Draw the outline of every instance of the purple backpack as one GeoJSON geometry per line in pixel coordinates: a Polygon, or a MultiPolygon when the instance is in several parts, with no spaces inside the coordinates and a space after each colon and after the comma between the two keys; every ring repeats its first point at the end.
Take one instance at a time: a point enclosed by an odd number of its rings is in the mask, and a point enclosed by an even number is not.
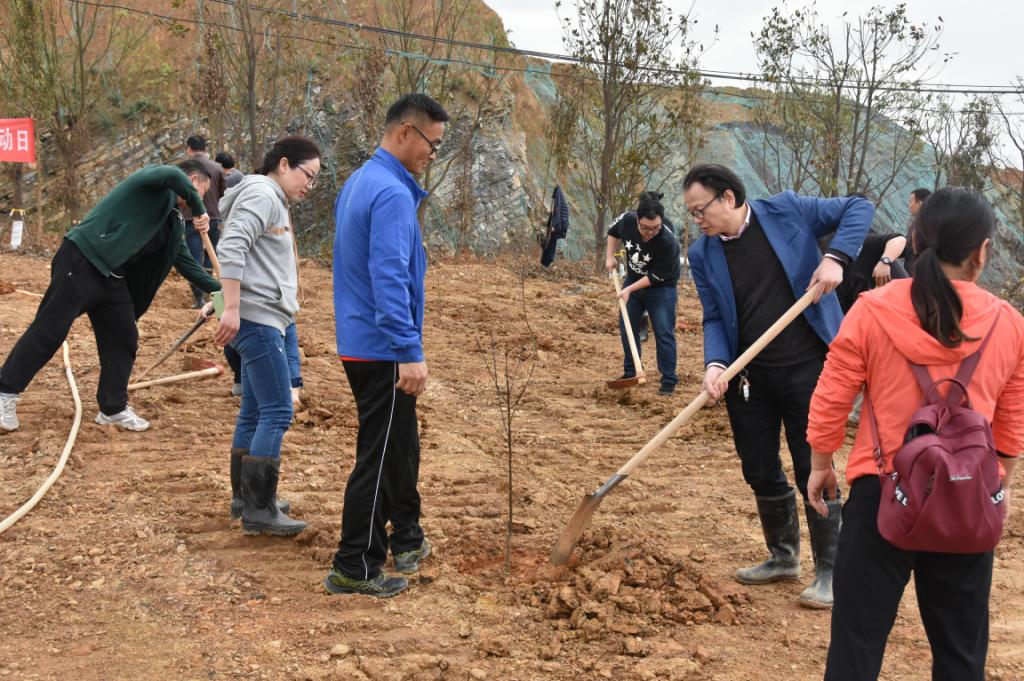
{"type": "Polygon", "coordinates": [[[926,367],[908,362],[924,395],[922,404],[912,416],[902,446],[893,459],[893,473],[885,474],[877,424],[865,389],[865,408],[868,412],[882,492],[877,521],[879,532],[888,542],[903,550],[949,553],[981,553],[993,550],[1000,540],[1004,522],[1003,491],[991,427],[987,419],[972,408],[967,387],[998,321],[998,316],[976,352],[963,360],[955,377],[932,381],[926,367]],[[938,396],[938,388],[944,383],[952,383],[946,399],[938,396]]]}

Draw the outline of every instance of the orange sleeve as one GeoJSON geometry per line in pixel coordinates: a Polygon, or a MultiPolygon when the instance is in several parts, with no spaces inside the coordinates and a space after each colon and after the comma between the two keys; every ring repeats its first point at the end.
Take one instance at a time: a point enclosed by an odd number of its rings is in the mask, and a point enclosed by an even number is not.
{"type": "Polygon", "coordinates": [[[993,414],[992,427],[995,444],[998,451],[1009,456],[1019,456],[1024,450],[1024,344],[1022,338],[1019,314],[1014,311],[1016,318],[1013,352],[1017,360],[1009,379],[997,399],[993,414]]]}
{"type": "Polygon", "coordinates": [[[841,447],[844,441],[846,424],[856,396],[861,392],[866,378],[866,362],[865,351],[868,326],[872,323],[868,315],[863,313],[864,305],[855,304],[844,319],[838,333],[829,348],[824,367],[812,397],[808,419],[807,440],[814,450],[824,453],[833,453],[841,447]]]}

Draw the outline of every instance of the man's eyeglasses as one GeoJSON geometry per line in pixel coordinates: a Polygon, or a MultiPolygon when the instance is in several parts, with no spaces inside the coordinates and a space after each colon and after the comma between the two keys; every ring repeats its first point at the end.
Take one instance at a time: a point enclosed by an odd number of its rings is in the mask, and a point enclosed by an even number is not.
{"type": "Polygon", "coordinates": [[[719,193],[701,207],[696,209],[687,211],[690,217],[695,220],[703,220],[705,216],[705,212],[710,205],[723,196],[719,193]]]}
{"type": "Polygon", "coordinates": [[[441,147],[441,144],[433,142],[421,131],[412,123],[408,123],[412,129],[416,131],[424,141],[426,141],[430,147],[431,151],[431,155],[437,155],[441,147]]]}
{"type": "Polygon", "coordinates": [[[300,165],[293,166],[300,170],[306,176],[307,180],[307,185],[311,188],[315,188],[317,184],[318,178],[318,174],[311,173],[300,165]]]}

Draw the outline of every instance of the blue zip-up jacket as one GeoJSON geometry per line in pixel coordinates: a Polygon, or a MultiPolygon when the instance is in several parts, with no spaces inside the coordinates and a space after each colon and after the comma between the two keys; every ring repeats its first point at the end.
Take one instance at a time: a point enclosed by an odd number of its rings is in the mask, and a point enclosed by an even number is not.
{"type": "MultiPolygon", "coordinates": [[[[835,231],[828,250],[837,250],[855,261],[872,220],[875,207],[869,201],[858,197],[819,199],[787,191],[766,199],[748,201],[788,278],[793,294],[797,299],[803,295],[812,275],[822,259],[818,238],[835,231]]],[[[688,255],[695,283],[703,308],[704,354],[705,366],[714,363],[729,364],[738,357],[739,332],[734,293],[721,239],[716,235],[700,237],[689,249],[688,255]]],[[[804,311],[803,315],[816,333],[828,346],[836,335],[843,316],[836,294],[832,292],[804,311]]]]}
{"type": "Polygon", "coordinates": [[[396,361],[402,363],[425,361],[422,346],[426,260],[417,213],[418,204],[427,194],[394,156],[381,148],[347,180],[335,203],[336,226],[333,273],[337,350],[339,356],[370,360],[396,361]]]}

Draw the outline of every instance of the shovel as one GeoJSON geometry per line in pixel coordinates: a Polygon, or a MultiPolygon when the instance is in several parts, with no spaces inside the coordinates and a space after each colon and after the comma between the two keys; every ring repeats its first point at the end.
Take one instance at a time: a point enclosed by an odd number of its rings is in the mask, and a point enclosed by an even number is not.
{"type": "Polygon", "coordinates": [[[137,382],[140,381],[154,369],[159,366],[165,361],[197,330],[207,321],[207,317],[200,316],[189,330],[176,340],[174,344],[152,365],[140,374],[136,379],[137,382]]]}
{"type": "MultiPolygon", "coordinates": [[[[565,565],[604,497],[618,485],[627,478],[631,471],[675,434],[677,430],[708,402],[711,396],[703,390],[695,399],[596,491],[586,496],[575,512],[553,548],[550,557],[550,563],[556,566],[565,565]]],[[[807,292],[735,361],[725,370],[721,377],[725,381],[731,380],[768,344],[812,303],[821,290],[820,283],[807,292]]]]}
{"type": "MultiPolygon", "coordinates": [[[[640,384],[645,384],[646,380],[632,329],[624,300],[618,298],[619,307],[629,346],[637,374],[633,377],[610,380],[606,383],[608,388],[615,389],[621,389],[640,384]]],[[[612,275],[617,295],[621,292],[621,284],[618,272],[613,271],[612,275]]]]}
{"type": "Polygon", "coordinates": [[[126,387],[129,392],[153,386],[176,383],[188,380],[210,376],[218,376],[224,373],[224,367],[212,361],[195,358],[191,358],[186,363],[186,368],[192,369],[183,373],[151,380],[132,383],[126,387]]]}

